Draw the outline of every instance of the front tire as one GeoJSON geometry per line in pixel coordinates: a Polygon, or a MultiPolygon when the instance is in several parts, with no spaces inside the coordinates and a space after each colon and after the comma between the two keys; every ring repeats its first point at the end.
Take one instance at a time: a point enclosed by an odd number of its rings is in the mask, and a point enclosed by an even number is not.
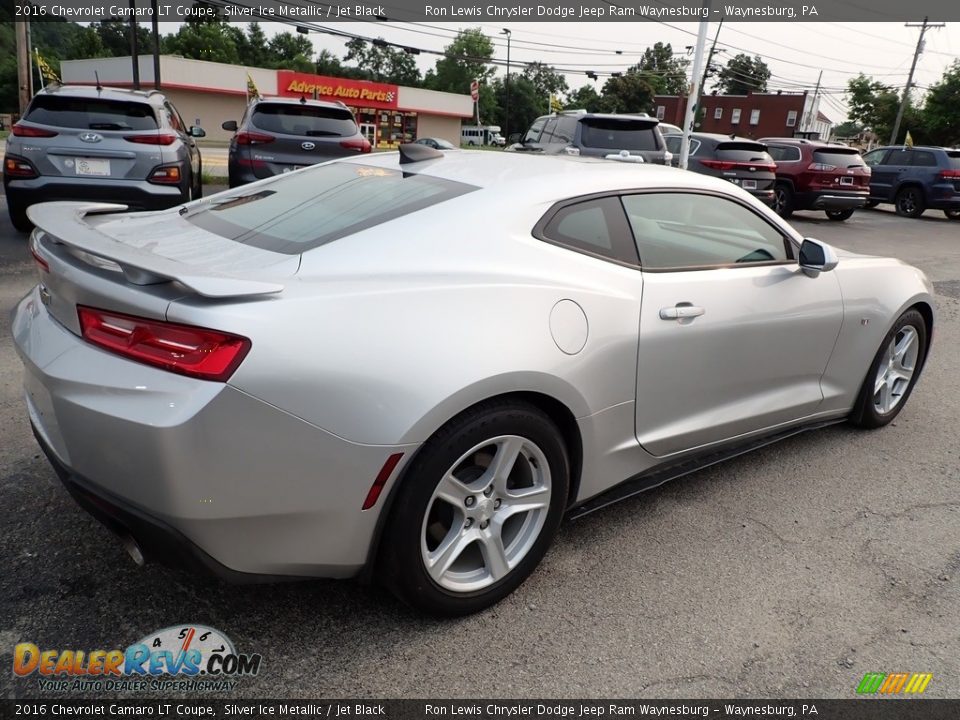
{"type": "Polygon", "coordinates": [[[8,195],[7,202],[9,216],[12,224],[17,231],[25,233],[31,232],[34,226],[27,216],[27,206],[14,202],[8,195]]]}
{"type": "Polygon", "coordinates": [[[922,190],[916,187],[907,187],[900,190],[897,194],[895,200],[895,210],[898,215],[911,218],[917,218],[921,216],[925,209],[925,202],[922,190]]]}
{"type": "Polygon", "coordinates": [[[854,213],[854,209],[847,209],[845,210],[831,210],[825,211],[827,218],[832,221],[844,221],[850,218],[854,213]]]}
{"type": "Polygon", "coordinates": [[[779,183],[775,186],[773,210],[781,217],[785,219],[791,217],[795,208],[795,203],[792,189],[786,183],[779,183]]]}
{"type": "Polygon", "coordinates": [[[925,320],[919,311],[912,308],[899,317],[885,337],[868,371],[850,419],[852,425],[869,429],[883,427],[895,419],[904,406],[916,383],[924,363],[927,344],[927,329],[925,320]]]}
{"type": "Polygon", "coordinates": [[[570,470],[568,454],[556,424],[538,408],[520,401],[487,402],[456,417],[440,429],[421,449],[406,472],[385,529],[381,569],[386,583],[398,597],[419,611],[438,616],[458,616],[473,613],[493,605],[516,589],[538,565],[557,531],[567,500],[570,470]]]}

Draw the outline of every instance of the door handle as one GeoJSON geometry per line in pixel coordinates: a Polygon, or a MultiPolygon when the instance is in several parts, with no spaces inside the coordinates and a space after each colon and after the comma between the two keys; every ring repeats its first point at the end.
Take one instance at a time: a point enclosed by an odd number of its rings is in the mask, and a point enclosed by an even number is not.
{"type": "Polygon", "coordinates": [[[660,319],[667,320],[679,320],[693,318],[704,315],[706,310],[702,307],[694,306],[688,303],[680,303],[673,307],[665,307],[660,309],[659,314],[660,319]]]}

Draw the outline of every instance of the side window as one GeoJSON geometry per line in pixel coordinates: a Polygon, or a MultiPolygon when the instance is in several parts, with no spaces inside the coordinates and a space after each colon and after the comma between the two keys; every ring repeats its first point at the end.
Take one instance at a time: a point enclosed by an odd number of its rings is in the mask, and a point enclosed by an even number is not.
{"type": "Polygon", "coordinates": [[[667,193],[651,193],[623,196],[622,201],[638,248],[641,266],[645,269],[674,270],[759,263],[786,262],[793,259],[792,246],[779,230],[748,209],[730,200],[710,195],[671,192],[667,193]]]}
{"type": "Polygon", "coordinates": [[[523,137],[523,142],[538,142],[540,138],[543,129],[546,123],[546,118],[536,120],[523,137]]]}
{"type": "Polygon", "coordinates": [[[554,135],[558,122],[558,117],[552,117],[547,120],[542,136],[541,135],[540,142],[544,144],[555,142],[554,135]]]}
{"type": "Polygon", "coordinates": [[[667,150],[676,156],[680,153],[682,137],[673,135],[675,136],[669,136],[665,138],[665,142],[667,150]]]}
{"type": "Polygon", "coordinates": [[[734,108],[731,113],[731,124],[737,124],[740,122],[741,112],[741,108],[734,108]]]}
{"type": "Polygon", "coordinates": [[[777,162],[795,162],[801,160],[801,153],[799,147],[789,146],[784,146],[770,145],[767,149],[772,158],[777,162]]]}
{"type": "Polygon", "coordinates": [[[163,109],[172,128],[181,133],[187,132],[175,109],[168,102],[164,102],[163,109]]]}
{"type": "Polygon", "coordinates": [[[577,119],[574,117],[569,117],[561,116],[558,120],[553,136],[553,141],[568,144],[573,143],[577,124],[577,119]]]}
{"type": "Polygon", "coordinates": [[[938,164],[935,156],[932,152],[924,151],[914,151],[913,166],[930,167],[937,167],[938,164]]]}
{"type": "Polygon", "coordinates": [[[585,252],[618,261],[633,264],[637,264],[637,251],[624,217],[622,205],[616,197],[604,197],[564,206],[539,224],[533,231],[536,236],[585,252]]]}
{"type": "Polygon", "coordinates": [[[915,152],[911,149],[895,149],[890,151],[885,164],[890,165],[907,166],[912,164],[912,157],[915,152]]]}
{"type": "Polygon", "coordinates": [[[884,156],[887,151],[883,149],[874,150],[862,156],[865,164],[871,167],[882,165],[884,156]]]}

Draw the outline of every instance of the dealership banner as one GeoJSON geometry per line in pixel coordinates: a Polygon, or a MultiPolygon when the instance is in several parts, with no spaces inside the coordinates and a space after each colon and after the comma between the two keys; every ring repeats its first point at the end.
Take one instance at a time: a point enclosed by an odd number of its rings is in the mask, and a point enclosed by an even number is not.
{"type": "Polygon", "coordinates": [[[114,18],[178,22],[188,19],[219,19],[231,21],[276,21],[300,24],[306,27],[346,21],[438,21],[464,24],[486,22],[656,22],[665,23],[710,21],[741,22],[817,22],[887,22],[922,21],[926,16],[931,22],[960,21],[960,3],[955,0],[862,0],[858,2],[843,0],[700,0],[544,0],[540,2],[502,0],[494,3],[466,0],[401,0],[334,2],[311,0],[198,0],[182,2],[166,0],[55,0],[13,0],[15,20],[44,21],[55,20],[96,21],[114,18]]]}
{"type": "Polygon", "coordinates": [[[0,700],[0,718],[65,716],[72,717],[231,718],[326,718],[330,720],[358,720],[362,718],[381,718],[389,720],[422,720],[475,718],[479,720],[576,720],[619,717],[666,718],[673,720],[753,718],[814,718],[819,720],[954,720],[960,716],[960,700],[766,700],[479,700],[471,699],[449,700],[248,700],[92,700],[43,700],[0,700]]]}

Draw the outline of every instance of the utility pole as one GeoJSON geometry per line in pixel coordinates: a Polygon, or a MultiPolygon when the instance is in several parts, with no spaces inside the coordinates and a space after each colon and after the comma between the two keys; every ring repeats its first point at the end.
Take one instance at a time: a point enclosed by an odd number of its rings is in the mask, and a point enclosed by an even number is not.
{"type": "Polygon", "coordinates": [[[923,39],[926,31],[931,28],[940,28],[944,27],[945,23],[928,23],[928,19],[926,16],[921,24],[913,23],[905,23],[905,27],[920,27],[921,29],[912,63],[903,96],[900,104],[889,144],[894,145],[896,141],[904,114],[906,106],[909,101],[909,94],[912,84],[913,76],[918,59],[923,49],[923,39]]]}
{"type": "Polygon", "coordinates": [[[818,76],[818,80],[816,84],[814,95],[809,110],[805,114],[800,128],[801,132],[807,132],[810,130],[810,126],[814,120],[814,113],[817,112],[817,104],[820,86],[822,79],[823,71],[821,70],[818,76]]]}
{"type": "Polygon", "coordinates": [[[22,117],[26,110],[31,98],[30,90],[31,72],[31,52],[28,37],[28,22],[24,21],[14,22],[16,33],[16,51],[17,55],[19,112],[22,117]]]}
{"type": "Polygon", "coordinates": [[[132,72],[133,90],[140,90],[139,55],[139,42],[137,30],[136,11],[136,0],[130,0],[131,17],[130,22],[130,40],[131,52],[132,72]]]}
{"type": "MultiPolygon", "coordinates": [[[[703,95],[705,91],[705,84],[707,80],[711,65],[712,60],[715,53],[719,36],[723,23],[723,18],[721,18],[704,67],[698,95],[696,107],[696,112],[699,112],[702,102],[703,95]]],[[[704,116],[703,121],[707,120],[704,116]]],[[[696,115],[695,122],[696,124],[696,115]]]]}
{"type": "Polygon", "coordinates": [[[158,90],[161,88],[160,65],[160,51],[158,9],[158,0],[151,0],[151,6],[153,11],[152,18],[153,67],[154,83],[154,88],[158,90]]]}
{"type": "Polygon", "coordinates": [[[689,155],[690,137],[693,130],[693,122],[700,91],[700,76],[707,34],[710,0],[704,0],[703,6],[706,11],[700,23],[695,49],[694,64],[691,73],[691,89],[688,96],[683,129],[683,135],[680,152],[679,165],[680,169],[687,169],[689,155]]]}

